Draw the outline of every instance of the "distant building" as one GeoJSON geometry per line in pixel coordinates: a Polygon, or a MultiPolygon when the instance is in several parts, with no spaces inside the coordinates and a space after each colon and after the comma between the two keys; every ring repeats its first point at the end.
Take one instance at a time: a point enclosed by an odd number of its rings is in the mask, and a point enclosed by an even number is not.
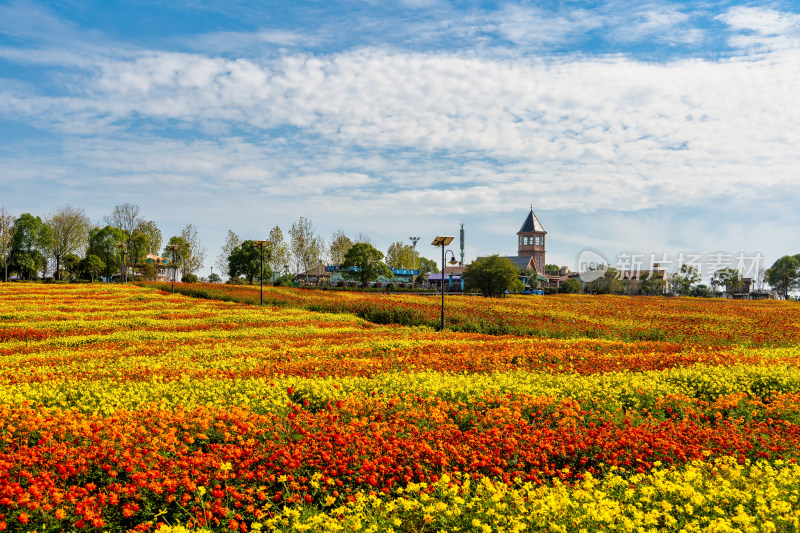
{"type": "Polygon", "coordinates": [[[532,207],[520,230],[517,232],[518,238],[518,257],[522,258],[527,257],[532,258],[532,263],[538,274],[544,274],[546,262],[545,258],[546,250],[546,245],[545,241],[547,232],[543,228],[540,222],[533,211],[532,207]]]}

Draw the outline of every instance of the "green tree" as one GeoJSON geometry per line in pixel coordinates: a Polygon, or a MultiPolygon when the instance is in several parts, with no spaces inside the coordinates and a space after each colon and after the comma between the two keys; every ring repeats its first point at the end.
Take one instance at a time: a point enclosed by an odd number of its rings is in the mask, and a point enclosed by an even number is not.
{"type": "Polygon", "coordinates": [[[282,272],[288,268],[289,262],[289,254],[288,247],[284,239],[283,232],[279,226],[274,226],[269,233],[269,245],[265,252],[269,251],[269,263],[273,272],[282,272]]]}
{"type": "Polygon", "coordinates": [[[504,297],[507,290],[511,288],[513,282],[518,279],[518,269],[509,259],[495,255],[479,258],[466,267],[463,273],[466,291],[477,289],[486,297],[504,297]]]}
{"type": "Polygon", "coordinates": [[[578,279],[574,278],[568,278],[565,282],[560,284],[559,292],[569,294],[577,294],[583,292],[583,287],[581,283],[578,279]]]}
{"type": "Polygon", "coordinates": [[[149,221],[145,220],[140,222],[134,231],[134,234],[142,234],[146,236],[147,240],[147,253],[157,253],[161,248],[163,238],[162,233],[154,221],[149,221]]]}
{"type": "Polygon", "coordinates": [[[211,283],[218,283],[222,281],[220,276],[216,273],[212,273],[209,275],[208,282],[211,283]]]}
{"type": "Polygon", "coordinates": [[[182,275],[194,273],[203,267],[207,250],[202,245],[199,239],[197,227],[190,223],[185,226],[181,233],[181,237],[186,245],[186,249],[183,256],[181,266],[182,275]]]}
{"type": "Polygon", "coordinates": [[[101,259],[106,269],[107,282],[111,280],[111,272],[119,271],[121,264],[121,256],[118,245],[125,242],[125,235],[123,231],[113,226],[108,225],[103,228],[93,228],[89,234],[89,243],[87,255],[94,255],[101,259]]]}
{"type": "Polygon", "coordinates": [[[339,265],[343,264],[345,256],[348,250],[353,246],[353,242],[350,238],[346,236],[342,230],[337,230],[332,236],[329,251],[330,258],[333,265],[339,265]]]}
{"type": "Polygon", "coordinates": [[[387,250],[386,259],[386,263],[390,268],[397,269],[413,269],[416,262],[415,259],[415,252],[413,247],[400,241],[391,244],[387,250]]]}
{"type": "Polygon", "coordinates": [[[741,274],[737,269],[731,268],[724,268],[716,271],[712,279],[712,286],[724,288],[725,292],[729,294],[733,293],[741,287],[741,282],[742,278],[741,274]]]}
{"type": "Polygon", "coordinates": [[[87,244],[91,223],[89,218],[82,209],[68,205],[60,208],[48,217],[47,224],[51,227],[53,238],[51,248],[51,252],[56,261],[56,269],[55,273],[56,279],[60,279],[61,258],[65,255],[83,251],[87,244]]]}
{"type": "Polygon", "coordinates": [[[173,279],[178,277],[176,276],[177,269],[181,268],[189,252],[189,247],[185,240],[180,236],[171,236],[164,249],[163,257],[171,262],[172,273],[173,279]],[[177,245],[177,249],[171,250],[169,248],[177,245]]]}
{"type": "Polygon", "coordinates": [[[800,287],[800,255],[791,256],[786,255],[775,261],[775,262],[766,272],[766,281],[780,294],[787,298],[790,291],[800,287]]]}
{"type": "Polygon", "coordinates": [[[146,234],[138,231],[138,229],[133,231],[133,234],[128,241],[127,254],[128,252],[128,260],[133,267],[139,267],[141,270],[146,264],[147,254],[152,250],[151,245],[151,238],[146,234]]]}
{"type": "Polygon", "coordinates": [[[229,259],[235,248],[240,245],[241,241],[240,237],[236,233],[231,230],[228,230],[226,238],[220,253],[217,258],[215,264],[222,273],[227,277],[231,277],[229,270],[229,259]]]}
{"type": "Polygon", "coordinates": [[[560,271],[560,267],[558,265],[554,264],[546,264],[545,267],[545,274],[554,275],[558,275],[560,271]]]}
{"type": "Polygon", "coordinates": [[[12,268],[18,272],[25,279],[32,279],[39,270],[46,271],[47,267],[47,253],[51,249],[53,240],[52,231],[50,227],[42,221],[40,217],[25,213],[14,222],[14,232],[11,241],[11,248],[10,261],[12,268]]]}
{"type": "Polygon", "coordinates": [[[696,297],[708,298],[712,297],[712,293],[710,289],[707,285],[703,284],[698,284],[691,287],[690,291],[689,296],[696,297]]]}
{"type": "MultiPolygon", "coordinates": [[[[250,285],[261,274],[262,270],[261,258],[262,254],[261,250],[254,246],[254,241],[250,240],[246,240],[234,249],[229,258],[228,270],[230,277],[234,277],[244,276],[250,285]]],[[[269,257],[265,249],[263,256],[264,260],[263,267],[264,279],[268,279],[273,274],[268,262],[269,257]]]]}
{"type": "Polygon", "coordinates": [[[683,264],[678,272],[673,276],[672,281],[676,293],[681,296],[689,296],[693,285],[701,280],[698,270],[695,266],[683,264]]]}
{"type": "Polygon", "coordinates": [[[359,281],[362,288],[366,288],[369,282],[377,280],[380,275],[389,278],[393,277],[392,272],[383,261],[384,254],[368,243],[356,243],[349,249],[345,255],[344,262],[340,265],[342,274],[345,278],[359,281]]]}
{"type": "Polygon", "coordinates": [[[420,278],[426,278],[429,274],[438,273],[439,271],[436,261],[423,257],[418,257],[417,262],[420,278]]]}
{"type": "Polygon", "coordinates": [[[321,264],[325,246],[323,239],[315,234],[315,230],[311,221],[301,216],[292,226],[289,231],[290,239],[290,243],[289,247],[293,261],[295,265],[295,273],[307,272],[321,264]]]}
{"type": "Polygon", "coordinates": [[[106,268],[105,263],[97,256],[91,253],[79,262],[79,269],[82,274],[89,278],[92,283],[106,268]]]}
{"type": "Polygon", "coordinates": [[[642,275],[639,281],[638,289],[641,294],[650,295],[663,295],[667,285],[667,281],[662,274],[659,274],[651,271],[646,275],[642,275]]]}
{"type": "MultiPolygon", "coordinates": [[[[62,258],[63,271],[69,279],[73,279],[77,278],[80,274],[80,257],[75,254],[65,254],[62,258]]],[[[61,277],[59,274],[59,280],[61,277]]]]}
{"type": "Polygon", "coordinates": [[[621,272],[617,269],[612,267],[604,267],[605,269],[602,276],[587,283],[587,291],[596,294],[622,294],[625,290],[625,285],[622,280],[621,272]]]}

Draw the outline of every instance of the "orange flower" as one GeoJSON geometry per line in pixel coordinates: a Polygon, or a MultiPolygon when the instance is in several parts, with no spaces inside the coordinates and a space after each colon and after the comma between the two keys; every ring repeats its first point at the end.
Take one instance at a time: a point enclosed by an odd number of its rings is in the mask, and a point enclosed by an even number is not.
{"type": "Polygon", "coordinates": [[[66,511],[60,508],[55,511],[55,515],[56,519],[61,520],[63,520],[66,516],[66,511]]]}

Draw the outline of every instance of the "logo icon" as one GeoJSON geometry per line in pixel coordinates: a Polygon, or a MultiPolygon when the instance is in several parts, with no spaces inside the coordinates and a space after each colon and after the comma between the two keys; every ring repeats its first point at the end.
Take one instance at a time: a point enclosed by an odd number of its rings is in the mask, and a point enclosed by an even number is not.
{"type": "Polygon", "coordinates": [[[587,283],[598,279],[604,276],[606,271],[609,267],[609,262],[599,251],[591,249],[586,249],[581,251],[577,259],[577,269],[581,281],[587,283]]]}

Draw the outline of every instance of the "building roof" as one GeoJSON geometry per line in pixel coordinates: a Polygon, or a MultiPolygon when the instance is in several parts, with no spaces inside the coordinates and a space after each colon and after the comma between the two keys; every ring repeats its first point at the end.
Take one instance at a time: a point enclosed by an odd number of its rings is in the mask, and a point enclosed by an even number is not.
{"type": "MultiPolygon", "coordinates": [[[[518,269],[523,271],[530,268],[536,269],[534,261],[532,256],[502,256],[511,261],[518,269]]],[[[478,259],[483,259],[483,257],[478,257],[478,259]]]]}
{"type": "Polygon", "coordinates": [[[529,214],[518,233],[530,233],[535,232],[546,233],[538,219],[532,209],[529,214]]]}

